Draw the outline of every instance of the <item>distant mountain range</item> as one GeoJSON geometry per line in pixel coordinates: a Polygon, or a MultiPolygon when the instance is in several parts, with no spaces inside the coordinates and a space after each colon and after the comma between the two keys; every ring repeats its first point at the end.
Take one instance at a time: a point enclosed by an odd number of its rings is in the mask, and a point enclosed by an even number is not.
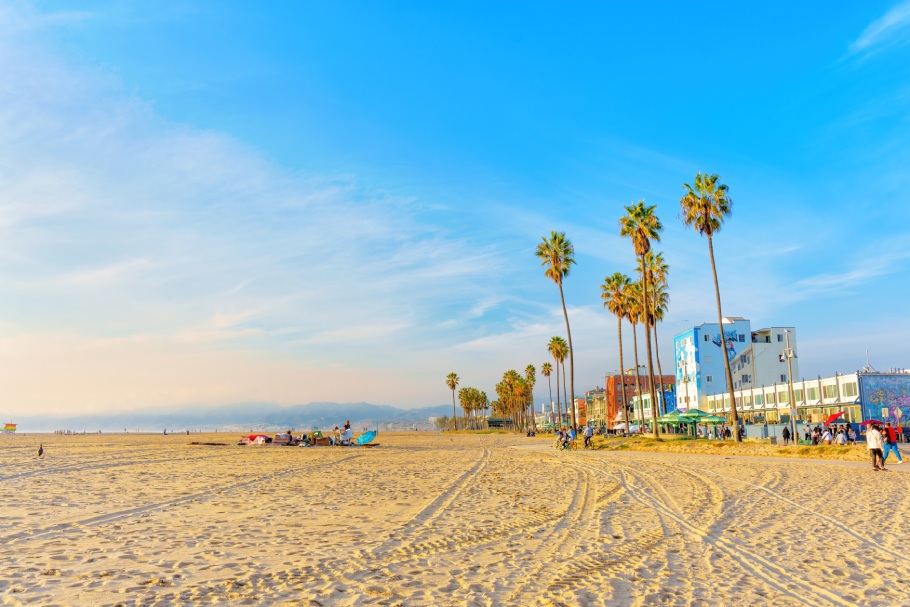
{"type": "Polygon", "coordinates": [[[341,403],[319,402],[305,405],[283,406],[271,403],[236,404],[217,407],[190,407],[174,410],[152,412],[148,410],[99,413],[68,417],[52,416],[20,416],[6,421],[17,422],[19,432],[49,432],[59,430],[79,432],[142,432],[227,431],[231,432],[330,429],[349,420],[355,430],[380,428],[385,430],[434,429],[431,418],[452,415],[452,405],[443,405],[414,409],[403,409],[391,406],[365,403],[341,403]]]}

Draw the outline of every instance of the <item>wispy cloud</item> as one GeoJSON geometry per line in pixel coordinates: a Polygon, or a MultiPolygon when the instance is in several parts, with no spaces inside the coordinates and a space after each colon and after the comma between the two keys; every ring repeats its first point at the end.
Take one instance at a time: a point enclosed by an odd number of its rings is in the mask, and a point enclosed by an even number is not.
{"type": "Polygon", "coordinates": [[[892,8],[881,17],[869,24],[859,37],[849,46],[852,53],[867,52],[874,48],[900,40],[905,40],[904,32],[910,24],[910,0],[905,0],[892,8]]]}

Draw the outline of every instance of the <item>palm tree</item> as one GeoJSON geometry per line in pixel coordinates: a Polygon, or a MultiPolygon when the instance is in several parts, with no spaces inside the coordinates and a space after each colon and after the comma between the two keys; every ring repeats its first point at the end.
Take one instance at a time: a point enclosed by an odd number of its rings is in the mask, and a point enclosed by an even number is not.
{"type": "Polygon", "coordinates": [[[632,283],[629,287],[629,298],[627,302],[626,317],[632,326],[633,336],[633,346],[635,370],[635,383],[638,400],[639,418],[639,428],[643,429],[643,403],[642,405],[639,365],[637,345],[637,325],[640,321],[641,311],[641,297],[639,291],[641,287],[640,283],[632,283]]]}
{"type": "MultiPolygon", "coordinates": [[[[655,212],[656,205],[647,206],[642,200],[632,206],[624,207],[627,213],[619,221],[621,236],[627,236],[632,240],[635,252],[641,260],[641,268],[645,267],[645,256],[650,250],[652,240],[659,242],[660,238],[659,234],[663,227],[655,212]]],[[[648,373],[653,423],[653,432],[655,437],[659,436],[658,426],[656,422],[657,403],[654,385],[653,360],[651,349],[651,338],[649,328],[651,324],[651,309],[648,302],[649,289],[646,272],[642,272],[641,278],[642,286],[642,316],[644,321],[646,341],[646,353],[648,364],[648,373]]]]}
{"type": "Polygon", "coordinates": [[[528,405],[530,416],[528,420],[527,429],[530,429],[530,425],[534,424],[536,429],[536,425],[534,422],[533,389],[536,383],[536,370],[533,364],[528,364],[525,369],[525,375],[527,383],[528,383],[530,392],[528,405]]]}
{"type": "Polygon", "coordinates": [[[661,390],[660,399],[663,406],[663,413],[666,414],[666,403],[664,402],[663,377],[660,359],[657,332],[657,327],[658,323],[663,321],[669,302],[669,295],[665,285],[658,285],[652,290],[653,298],[652,310],[655,322],[653,327],[655,348],[655,354],[660,382],[661,390]]]}
{"type": "Polygon", "coordinates": [[[457,413],[455,405],[455,390],[460,380],[456,373],[453,372],[447,375],[446,384],[452,392],[453,406],[453,415],[454,429],[457,430],[457,413]]]}
{"type": "Polygon", "coordinates": [[[548,361],[541,366],[541,372],[548,380],[549,391],[550,403],[549,407],[553,406],[552,405],[552,386],[550,378],[552,371],[552,367],[548,361]]]}
{"type": "Polygon", "coordinates": [[[714,284],[719,324],[722,354],[724,361],[727,384],[731,405],[731,421],[734,427],[736,440],[741,442],[742,438],[738,430],[738,416],[733,388],[733,381],[723,324],[722,308],[713,247],[713,235],[720,230],[725,218],[732,213],[732,200],[728,194],[728,185],[718,183],[720,177],[716,174],[711,175],[698,173],[695,178],[695,188],[688,184],[682,184],[686,191],[680,202],[681,206],[680,216],[687,227],[693,227],[700,234],[707,237],[708,247],[714,284]]]}
{"type": "MultiPolygon", "coordinates": [[[[558,286],[567,329],[571,390],[574,399],[574,361],[571,334],[563,290],[563,279],[568,276],[571,265],[575,263],[574,256],[574,248],[564,233],[552,232],[549,241],[545,236],[536,248],[536,256],[541,259],[541,265],[547,267],[544,275],[554,281],[558,286]]],[[[573,402],[571,409],[573,427],[577,427],[573,402]]]]}
{"type": "Polygon", "coordinates": [[[557,427],[561,427],[562,423],[562,412],[559,387],[560,383],[559,374],[560,357],[561,349],[561,338],[557,336],[553,336],[548,344],[548,351],[554,359],[556,363],[556,375],[557,387],[556,391],[557,395],[557,427]]]}
{"type": "Polygon", "coordinates": [[[638,268],[639,272],[647,272],[647,283],[649,287],[648,299],[650,308],[651,326],[654,335],[655,355],[657,363],[659,382],[658,399],[664,413],[666,413],[664,399],[662,367],[661,367],[657,337],[657,323],[663,319],[669,300],[669,296],[666,289],[669,267],[665,262],[662,253],[651,250],[646,255],[644,260],[639,260],[638,268]]]}
{"type": "MultiPolygon", "coordinates": [[[[557,370],[557,375],[559,370],[559,365],[562,368],[563,410],[567,417],[571,406],[573,412],[572,417],[574,422],[574,403],[570,403],[566,392],[567,386],[565,368],[565,360],[569,350],[566,340],[560,337],[556,337],[556,353],[558,365],[557,370]]],[[[560,421],[562,426],[562,417],[560,421]]],[[[558,392],[558,384],[557,389],[558,392]]]]}
{"type": "Polygon", "coordinates": [[[621,391],[621,399],[624,415],[625,431],[629,432],[628,406],[626,401],[622,339],[622,320],[627,312],[631,281],[626,275],[616,271],[611,277],[606,277],[601,289],[605,307],[617,317],[617,323],[619,354],[620,380],[622,384],[621,391]]]}

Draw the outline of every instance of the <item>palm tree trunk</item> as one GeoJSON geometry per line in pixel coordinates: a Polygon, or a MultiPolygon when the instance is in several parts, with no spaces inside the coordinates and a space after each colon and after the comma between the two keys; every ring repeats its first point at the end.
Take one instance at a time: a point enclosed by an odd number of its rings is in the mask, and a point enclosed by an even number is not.
{"type": "MultiPolygon", "coordinates": [[[[563,377],[563,399],[566,416],[569,417],[569,413],[571,405],[566,392],[567,388],[566,374],[565,367],[565,362],[562,363],[563,377]]],[[[573,413],[572,419],[574,419],[574,411],[573,413]]]]}
{"type": "Polygon", "coordinates": [[[659,438],[659,431],[657,423],[657,417],[658,405],[654,385],[653,361],[651,343],[650,325],[652,316],[648,299],[648,290],[645,254],[641,254],[642,274],[642,280],[643,286],[642,290],[645,325],[646,341],[646,354],[648,366],[648,377],[651,406],[653,437],[659,438]]]}
{"type": "Polygon", "coordinates": [[[453,405],[453,418],[454,430],[457,430],[457,412],[455,402],[455,390],[453,387],[452,391],[453,405]]]}
{"type": "Polygon", "coordinates": [[[632,323],[633,333],[634,356],[635,370],[635,378],[636,390],[638,398],[639,424],[639,430],[643,431],[643,423],[644,419],[643,414],[643,406],[641,398],[641,390],[637,346],[637,323],[632,323]]]}
{"type": "Polygon", "coordinates": [[[731,407],[731,422],[733,426],[733,433],[736,441],[741,442],[742,438],[739,432],[738,414],[737,412],[734,392],[732,375],[729,358],[727,352],[725,332],[724,332],[721,302],[714,255],[712,236],[707,234],[708,245],[715,290],[720,332],[722,353],[724,361],[727,384],[731,407]]]}
{"type": "Polygon", "coordinates": [[[619,360],[620,369],[621,391],[622,396],[621,399],[623,409],[625,428],[625,433],[629,433],[629,424],[627,398],[626,397],[623,355],[622,338],[621,324],[622,316],[617,314],[618,326],[619,360]]]}
{"type": "Polygon", "coordinates": [[[657,324],[655,321],[653,328],[654,335],[655,355],[657,363],[659,382],[658,396],[661,404],[662,414],[666,414],[666,408],[664,388],[662,371],[659,353],[659,348],[657,334],[657,324]]]}
{"type": "MultiPolygon", "coordinates": [[[[567,329],[568,345],[569,351],[570,376],[572,399],[570,404],[571,416],[573,428],[577,428],[575,412],[574,372],[574,359],[571,333],[565,303],[562,285],[562,280],[558,281],[562,307],[567,329]]],[[[565,377],[564,379],[564,389],[565,387],[565,377]]]]}
{"type": "Polygon", "coordinates": [[[560,398],[560,394],[559,385],[560,387],[559,370],[560,364],[558,360],[556,360],[556,369],[557,391],[556,389],[557,397],[557,412],[556,428],[561,428],[562,422],[562,414],[560,398]]]}
{"type": "Polygon", "coordinates": [[[552,385],[550,376],[548,374],[548,377],[547,375],[549,391],[550,399],[548,406],[548,411],[552,416],[552,404],[553,406],[552,397],[552,385]]]}

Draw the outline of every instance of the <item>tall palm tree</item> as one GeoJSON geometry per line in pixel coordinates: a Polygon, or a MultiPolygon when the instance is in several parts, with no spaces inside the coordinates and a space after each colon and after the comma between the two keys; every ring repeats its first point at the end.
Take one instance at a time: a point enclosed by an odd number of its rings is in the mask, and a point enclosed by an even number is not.
{"type": "Polygon", "coordinates": [[[550,400],[549,408],[553,407],[552,406],[552,386],[550,378],[552,371],[552,366],[548,361],[542,365],[541,370],[542,375],[548,379],[549,393],[550,400]]]}
{"type": "Polygon", "coordinates": [[[621,400],[624,414],[625,432],[629,431],[628,405],[626,401],[622,338],[622,320],[627,312],[630,289],[632,283],[631,278],[617,271],[612,276],[606,277],[604,283],[601,287],[604,306],[617,317],[617,324],[619,355],[620,379],[622,384],[621,389],[621,400]]]}
{"type": "MultiPolygon", "coordinates": [[[[656,205],[647,206],[643,200],[625,208],[627,214],[619,219],[620,235],[629,237],[632,241],[635,252],[641,260],[641,268],[645,267],[645,257],[651,248],[651,241],[660,241],[660,233],[663,227],[655,212],[656,205]]],[[[656,421],[657,403],[654,385],[653,360],[651,349],[651,337],[649,328],[651,324],[651,309],[648,302],[649,288],[647,280],[647,273],[643,272],[641,277],[642,287],[642,317],[644,321],[646,341],[646,351],[653,423],[653,433],[655,437],[659,437],[659,430],[656,421]]]]}
{"type": "Polygon", "coordinates": [[[574,397],[574,361],[571,334],[563,290],[563,280],[568,276],[571,265],[575,264],[574,255],[574,248],[564,233],[552,231],[549,239],[543,237],[536,250],[536,256],[541,259],[541,265],[546,267],[545,276],[551,279],[558,285],[564,317],[567,329],[569,362],[570,368],[570,383],[573,402],[571,407],[573,428],[577,426],[575,416],[574,397]]]}
{"type": "Polygon", "coordinates": [[[653,327],[655,348],[655,354],[660,382],[660,399],[663,406],[663,413],[666,414],[666,404],[664,401],[664,389],[662,369],[660,360],[659,349],[657,334],[657,327],[658,323],[662,322],[666,313],[669,302],[669,294],[665,285],[657,285],[652,291],[654,297],[652,306],[655,323],[653,327]]]}
{"type": "Polygon", "coordinates": [[[658,400],[665,414],[665,410],[662,370],[659,353],[659,345],[657,339],[657,323],[663,319],[669,300],[667,289],[667,279],[669,267],[664,260],[662,253],[651,250],[645,256],[643,260],[639,259],[638,268],[639,272],[646,272],[649,289],[648,298],[650,310],[650,316],[652,320],[651,326],[654,336],[655,354],[658,371],[657,375],[660,379],[658,385],[658,400]]]}
{"type": "Polygon", "coordinates": [[[742,438],[738,430],[738,416],[734,392],[732,375],[723,324],[722,308],[713,247],[713,235],[720,230],[725,218],[732,213],[732,200],[728,195],[729,187],[718,182],[720,178],[716,173],[711,175],[698,173],[695,178],[695,186],[682,184],[686,192],[680,201],[681,207],[680,216],[687,227],[692,227],[700,234],[707,237],[709,254],[714,284],[718,316],[722,355],[724,360],[726,378],[731,407],[731,422],[734,427],[736,440],[741,442],[742,438]]]}
{"type": "Polygon", "coordinates": [[[561,338],[557,336],[553,336],[548,344],[548,351],[553,357],[556,364],[556,380],[557,384],[556,388],[557,398],[557,427],[561,427],[562,423],[562,411],[559,387],[560,383],[559,372],[561,349],[561,338]]]}
{"type": "Polygon", "coordinates": [[[571,407],[572,413],[571,418],[574,424],[574,403],[571,403],[567,394],[567,386],[565,364],[565,360],[569,350],[566,340],[560,337],[556,337],[557,360],[559,364],[557,368],[557,374],[560,366],[562,367],[563,410],[564,414],[569,418],[569,412],[571,407]]]}
{"type": "Polygon", "coordinates": [[[455,390],[459,383],[460,379],[456,373],[453,372],[447,375],[446,384],[452,392],[453,408],[453,417],[454,429],[457,430],[457,412],[455,404],[455,390]]]}
{"type": "Polygon", "coordinates": [[[536,370],[533,364],[528,364],[525,369],[525,373],[526,381],[528,382],[530,391],[528,406],[530,416],[528,420],[527,428],[529,429],[532,424],[536,427],[534,420],[533,389],[536,383],[536,370]]]}
{"type": "Polygon", "coordinates": [[[635,370],[635,383],[638,400],[639,422],[639,428],[643,430],[643,423],[644,419],[643,414],[642,393],[641,389],[637,343],[637,326],[640,321],[641,313],[641,297],[639,291],[641,287],[640,283],[632,283],[629,287],[629,298],[627,302],[626,317],[629,321],[632,327],[633,335],[633,346],[635,370]]]}

